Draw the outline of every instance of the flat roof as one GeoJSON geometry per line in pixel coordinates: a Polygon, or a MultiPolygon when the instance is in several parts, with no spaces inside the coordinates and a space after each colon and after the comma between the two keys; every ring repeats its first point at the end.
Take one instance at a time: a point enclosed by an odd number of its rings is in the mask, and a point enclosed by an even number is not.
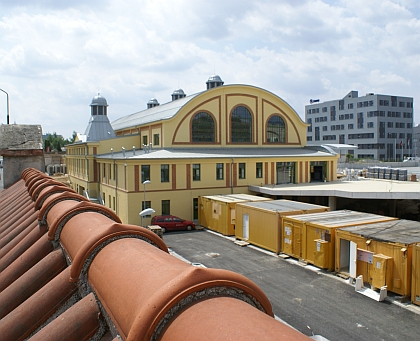
{"type": "Polygon", "coordinates": [[[309,157],[313,158],[324,157],[329,157],[337,155],[337,154],[319,146],[313,149],[308,147],[277,147],[269,148],[265,147],[255,148],[221,148],[178,148],[154,149],[147,151],[140,149],[135,150],[135,154],[130,148],[125,151],[125,155],[121,152],[116,152],[97,155],[96,158],[101,159],[123,159],[132,160],[155,159],[172,159],[195,158],[199,159],[218,158],[232,158],[239,157],[243,158],[280,157],[309,157]]]}
{"type": "Polygon", "coordinates": [[[407,220],[394,220],[390,221],[377,223],[366,225],[356,225],[351,227],[341,228],[338,229],[370,239],[393,243],[396,242],[403,244],[411,244],[420,242],[420,222],[407,220]]]}
{"type": "Polygon", "coordinates": [[[379,215],[368,213],[354,211],[348,210],[340,210],[336,211],[333,211],[317,213],[290,216],[286,217],[298,221],[307,222],[318,225],[328,227],[340,227],[358,225],[362,225],[371,223],[391,220],[395,220],[395,218],[379,215]]]}
{"type": "Polygon", "coordinates": [[[248,187],[250,191],[273,196],[327,196],[348,198],[355,199],[420,199],[420,183],[418,182],[379,179],[368,179],[363,178],[353,181],[344,181],[322,182],[291,184],[252,186],[248,187]]]}
{"type": "Polygon", "coordinates": [[[201,196],[204,198],[221,202],[234,203],[254,202],[261,201],[272,201],[272,199],[270,198],[247,194],[228,194],[224,195],[217,195],[201,196]]]}
{"type": "Polygon", "coordinates": [[[276,200],[258,202],[252,202],[242,203],[239,205],[272,211],[279,212],[302,211],[307,211],[323,209],[323,208],[328,209],[328,207],[324,206],[307,203],[298,202],[284,199],[276,200]]]}

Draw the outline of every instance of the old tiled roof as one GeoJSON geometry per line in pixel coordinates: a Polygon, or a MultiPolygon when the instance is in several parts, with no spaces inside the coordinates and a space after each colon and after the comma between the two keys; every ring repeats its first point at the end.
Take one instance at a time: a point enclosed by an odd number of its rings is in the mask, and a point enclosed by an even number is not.
{"type": "Polygon", "coordinates": [[[252,282],[241,275],[224,270],[201,268],[195,267],[170,255],[163,240],[147,229],[138,226],[122,224],[114,212],[102,206],[91,203],[64,185],[33,169],[25,169],[20,180],[0,193],[0,339],[13,341],[24,340],[166,340],[309,340],[305,336],[273,318],[271,305],[264,293],[252,282]]]}

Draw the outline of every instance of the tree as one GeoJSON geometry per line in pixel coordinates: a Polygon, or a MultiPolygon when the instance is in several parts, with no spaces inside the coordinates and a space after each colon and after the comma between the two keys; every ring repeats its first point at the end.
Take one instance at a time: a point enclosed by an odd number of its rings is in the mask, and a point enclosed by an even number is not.
{"type": "Polygon", "coordinates": [[[74,143],[77,133],[74,131],[71,138],[69,139],[64,139],[61,135],[57,135],[55,131],[53,134],[47,134],[47,136],[44,140],[44,151],[53,151],[55,150],[61,152],[63,147],[68,144],[74,143]]]}

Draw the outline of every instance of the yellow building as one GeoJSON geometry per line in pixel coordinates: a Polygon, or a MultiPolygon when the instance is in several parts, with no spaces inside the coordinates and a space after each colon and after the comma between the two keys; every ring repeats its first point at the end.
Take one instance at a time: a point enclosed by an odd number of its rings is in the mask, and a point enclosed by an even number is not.
{"type": "MultiPolygon", "coordinates": [[[[80,193],[87,191],[91,197],[102,198],[106,206],[116,211],[124,223],[140,224],[139,213],[145,208],[152,207],[157,214],[172,214],[188,219],[198,219],[198,197],[205,195],[251,193],[247,186],[272,184],[335,180],[338,155],[327,149],[320,147],[313,149],[306,147],[306,134],[307,126],[293,109],[282,99],[269,91],[249,85],[224,85],[219,76],[211,76],[207,82],[207,90],[188,96],[180,89],[175,90],[169,103],[159,105],[156,99],[150,100],[145,110],[118,119],[110,124],[107,118],[107,104],[105,99],[98,95],[93,99],[91,117],[87,131],[81,140],[67,147],[67,167],[72,187],[80,193]]],[[[143,225],[150,224],[150,216],[143,218],[143,225]]]]}

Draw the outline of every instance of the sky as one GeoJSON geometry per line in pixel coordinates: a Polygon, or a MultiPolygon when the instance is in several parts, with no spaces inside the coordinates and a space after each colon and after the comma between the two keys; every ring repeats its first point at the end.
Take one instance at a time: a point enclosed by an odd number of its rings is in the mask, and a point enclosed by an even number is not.
{"type": "MultiPolygon", "coordinates": [[[[10,124],[40,124],[44,134],[54,132],[69,139],[74,131],[84,133],[90,118],[90,102],[99,92],[108,102],[108,115],[111,122],[119,118],[145,109],[149,99],[155,97],[162,104],[170,101],[172,92],[181,87],[187,95],[205,90],[208,78],[215,73],[219,75],[226,84],[248,84],[263,88],[281,97],[304,119],[304,107],[311,99],[332,100],[344,97],[351,90],[358,90],[360,96],[370,93],[414,97],[415,124],[420,123],[420,111],[415,110],[420,94],[420,2],[416,0],[353,0],[349,1],[315,0],[180,0],[176,1],[158,0],[89,0],[0,0],[0,88],[9,94],[10,124]]],[[[0,91],[0,124],[6,124],[7,110],[6,94],[0,91]]]]}

